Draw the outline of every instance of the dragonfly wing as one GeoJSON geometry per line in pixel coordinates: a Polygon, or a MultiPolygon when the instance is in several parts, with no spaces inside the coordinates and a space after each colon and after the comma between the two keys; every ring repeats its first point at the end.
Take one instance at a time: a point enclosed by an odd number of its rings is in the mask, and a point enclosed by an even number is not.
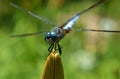
{"type": "Polygon", "coordinates": [[[46,18],[41,16],[39,16],[36,14],[24,8],[17,5],[13,3],[10,3],[10,5],[22,11],[23,11],[28,14],[40,20],[49,25],[54,26],[56,26],[46,18]]]}
{"type": "Polygon", "coordinates": [[[104,30],[100,29],[102,30],[92,29],[87,29],[82,28],[78,29],[74,29],[73,31],[87,31],[100,32],[107,32],[116,33],[120,33],[120,30],[104,30]]]}
{"type": "Polygon", "coordinates": [[[23,34],[11,35],[9,36],[12,37],[22,37],[29,36],[42,34],[47,32],[37,32],[35,33],[31,33],[23,34]]]}
{"type": "Polygon", "coordinates": [[[70,30],[74,24],[78,19],[80,15],[85,13],[92,9],[93,8],[99,5],[105,1],[106,0],[101,0],[97,2],[91,6],[81,12],[78,13],[66,22],[60,27],[66,30],[70,30]]]}

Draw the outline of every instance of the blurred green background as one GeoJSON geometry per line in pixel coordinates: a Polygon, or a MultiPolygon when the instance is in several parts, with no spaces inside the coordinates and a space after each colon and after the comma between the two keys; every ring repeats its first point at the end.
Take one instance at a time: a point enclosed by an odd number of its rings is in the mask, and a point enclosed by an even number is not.
{"type": "MultiPolygon", "coordinates": [[[[40,79],[44,64],[49,52],[47,50],[49,46],[44,40],[44,34],[26,37],[22,37],[10,38],[9,36],[13,34],[18,34],[31,33],[41,31],[49,30],[54,27],[52,27],[33,17],[9,5],[9,2],[12,2],[29,10],[39,15],[47,18],[53,23],[59,26],[61,25],[70,18],[76,13],[81,11],[85,9],[99,0],[0,0],[0,79],[40,79]]],[[[107,33],[85,32],[70,32],[60,43],[63,48],[63,52],[61,57],[62,59],[65,75],[65,79],[120,79],[120,33],[116,34],[117,33],[107,33]]],[[[106,0],[106,2],[88,12],[81,16],[74,26],[74,30],[76,28],[80,28],[103,29],[116,30],[120,30],[120,25],[119,27],[120,21],[120,0],[106,0]]]]}

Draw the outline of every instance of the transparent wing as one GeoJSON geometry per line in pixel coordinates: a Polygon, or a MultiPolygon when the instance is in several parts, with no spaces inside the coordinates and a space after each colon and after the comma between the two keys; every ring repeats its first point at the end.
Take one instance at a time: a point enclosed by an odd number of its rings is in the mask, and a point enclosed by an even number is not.
{"type": "Polygon", "coordinates": [[[54,24],[47,19],[41,16],[39,16],[36,14],[24,8],[17,5],[13,3],[10,3],[10,5],[22,11],[23,11],[28,14],[40,20],[49,25],[54,26],[56,26],[54,24]]]}
{"type": "Polygon", "coordinates": [[[106,0],[101,0],[97,2],[91,6],[81,12],[80,12],[76,14],[70,19],[61,26],[61,28],[66,29],[64,30],[68,30],[71,29],[74,24],[78,19],[80,15],[85,13],[92,9],[93,8],[99,5],[105,1],[106,0]]]}
{"type": "Polygon", "coordinates": [[[111,32],[116,33],[120,33],[120,30],[103,30],[91,29],[86,29],[83,28],[79,29],[75,29],[72,31],[88,31],[101,32],[111,32]]]}
{"type": "Polygon", "coordinates": [[[37,32],[35,33],[31,33],[23,34],[11,35],[9,36],[12,37],[20,37],[29,36],[42,34],[47,32],[37,32]]]}

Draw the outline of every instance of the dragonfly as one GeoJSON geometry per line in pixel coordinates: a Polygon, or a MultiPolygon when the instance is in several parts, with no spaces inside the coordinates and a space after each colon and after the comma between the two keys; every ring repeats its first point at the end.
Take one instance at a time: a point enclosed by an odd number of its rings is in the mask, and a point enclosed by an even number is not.
{"type": "MultiPolygon", "coordinates": [[[[43,16],[38,16],[38,15],[24,8],[13,3],[10,3],[10,5],[16,8],[21,10],[26,13],[40,20],[49,25],[53,26],[55,27],[51,29],[53,30],[47,32],[44,39],[48,44],[49,42],[50,47],[49,45],[48,51],[50,52],[54,49],[56,51],[58,50],[61,56],[62,52],[62,47],[59,43],[66,35],[67,34],[71,31],[73,31],[72,28],[75,23],[79,18],[81,15],[89,11],[99,5],[105,2],[107,0],[101,0],[97,1],[97,2],[86,9],[82,11],[77,13],[72,17],[69,19],[64,23],[60,26],[56,27],[55,25],[45,18],[41,17],[43,16]]],[[[120,33],[120,31],[118,30],[104,30],[90,29],[80,28],[77,30],[82,31],[87,31],[102,32],[109,32],[120,33]]],[[[29,36],[34,35],[41,34],[44,32],[38,32],[34,33],[20,34],[15,35],[11,35],[11,37],[18,37],[29,36]]]]}

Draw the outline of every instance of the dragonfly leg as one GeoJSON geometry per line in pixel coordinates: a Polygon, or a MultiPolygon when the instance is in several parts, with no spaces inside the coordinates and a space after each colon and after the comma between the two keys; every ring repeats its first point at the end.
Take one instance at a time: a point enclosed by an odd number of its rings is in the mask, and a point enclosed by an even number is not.
{"type": "Polygon", "coordinates": [[[54,47],[54,43],[53,45],[52,43],[48,49],[49,52],[51,52],[54,47]]]}
{"type": "Polygon", "coordinates": [[[60,44],[58,44],[58,49],[61,56],[62,53],[62,46],[61,48],[60,44]]]}
{"type": "Polygon", "coordinates": [[[54,47],[55,51],[57,50],[56,43],[54,47]]]}
{"type": "Polygon", "coordinates": [[[54,46],[55,51],[58,50],[59,50],[59,47],[58,49],[56,43],[54,46]]]}
{"type": "Polygon", "coordinates": [[[53,48],[56,50],[54,51],[59,50],[60,56],[62,53],[62,46],[61,48],[60,44],[58,44],[58,48],[57,49],[56,44],[51,44],[49,48],[48,49],[49,53],[50,52],[54,49],[53,48]]]}

